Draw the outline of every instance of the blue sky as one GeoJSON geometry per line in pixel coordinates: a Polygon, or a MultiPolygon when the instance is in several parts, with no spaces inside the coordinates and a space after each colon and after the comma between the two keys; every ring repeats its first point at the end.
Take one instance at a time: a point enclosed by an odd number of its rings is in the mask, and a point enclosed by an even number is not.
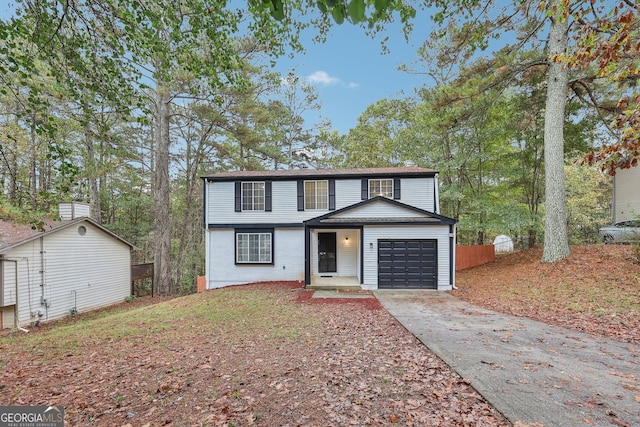
{"type": "MultiPolygon", "coordinates": [[[[417,50],[424,39],[429,32],[429,28],[418,28],[417,20],[412,43],[407,43],[402,33],[400,25],[392,25],[383,33],[374,38],[367,36],[362,28],[348,23],[332,26],[325,43],[319,44],[312,41],[314,29],[306,33],[302,41],[307,52],[296,54],[294,58],[283,57],[278,60],[275,69],[285,75],[291,70],[295,70],[297,76],[307,79],[316,89],[321,99],[322,105],[321,117],[331,120],[334,129],[345,134],[357,124],[357,119],[368,106],[380,99],[411,95],[414,89],[423,86],[427,81],[426,76],[416,76],[397,70],[400,64],[409,64],[417,58],[417,50]],[[381,41],[387,35],[390,52],[382,55],[381,41]]],[[[15,3],[5,3],[0,6],[0,17],[5,19],[14,14],[15,3]]],[[[315,117],[304,117],[310,123],[314,121],[315,117]]],[[[428,22],[429,17],[425,17],[424,22],[428,22]]]]}
{"type": "MultiPolygon", "coordinates": [[[[294,58],[280,58],[275,69],[285,74],[294,67],[298,76],[307,79],[316,89],[322,101],[322,116],[331,120],[334,128],[344,135],[357,124],[357,119],[368,106],[380,99],[405,96],[413,94],[413,89],[428,83],[427,77],[399,71],[398,66],[402,64],[410,65],[417,57],[417,51],[423,39],[414,36],[412,41],[406,42],[399,25],[394,25],[385,33],[375,38],[366,35],[361,28],[346,23],[340,26],[336,25],[331,29],[326,42],[322,44],[313,43],[310,36],[302,40],[306,52],[297,54],[294,58]],[[386,36],[390,37],[387,44],[390,50],[389,54],[382,54],[381,39],[386,36]]],[[[428,28],[420,31],[416,27],[413,34],[428,34],[428,28]]]]}

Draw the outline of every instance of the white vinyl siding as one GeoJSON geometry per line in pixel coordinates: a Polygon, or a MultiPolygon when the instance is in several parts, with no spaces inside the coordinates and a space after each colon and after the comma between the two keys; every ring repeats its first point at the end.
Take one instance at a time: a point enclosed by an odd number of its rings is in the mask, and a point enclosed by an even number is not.
{"type": "MultiPolygon", "coordinates": [[[[221,181],[205,182],[205,224],[214,226],[206,229],[207,285],[209,289],[230,285],[267,281],[303,281],[305,273],[305,240],[304,221],[327,214],[320,209],[310,209],[305,196],[305,210],[298,211],[298,179],[272,180],[272,208],[271,212],[257,211],[235,212],[235,181],[221,181]],[[236,262],[236,232],[255,232],[263,228],[273,228],[272,243],[272,264],[241,264],[236,262]]],[[[363,270],[364,289],[377,289],[377,239],[438,239],[438,288],[442,290],[451,289],[449,274],[449,225],[394,225],[385,226],[365,226],[361,236],[359,229],[315,229],[311,231],[310,254],[311,277],[318,275],[317,232],[337,232],[337,276],[359,276],[363,270]]],[[[434,199],[436,195],[435,178],[430,177],[400,179],[401,198],[398,202],[433,213],[437,206],[434,199]]],[[[424,217],[424,214],[398,205],[393,201],[382,200],[378,203],[369,203],[336,215],[336,218],[408,218],[424,217]]],[[[335,178],[335,209],[339,210],[362,202],[362,177],[354,178],[335,178]]],[[[303,187],[307,196],[311,190],[310,184],[303,187]]],[[[393,179],[392,184],[389,197],[393,197],[393,179]]],[[[307,180],[305,184],[324,181],[307,180]]]]}
{"type": "Polygon", "coordinates": [[[378,262],[377,258],[378,250],[377,243],[379,239],[391,239],[395,240],[412,239],[437,239],[438,262],[438,290],[450,290],[450,272],[449,227],[445,225],[439,226],[420,226],[416,225],[411,227],[403,226],[368,226],[364,228],[362,237],[364,250],[363,283],[363,289],[377,289],[378,283],[378,262]]]}
{"type": "Polygon", "coordinates": [[[346,211],[346,212],[335,214],[333,218],[394,218],[401,217],[422,218],[426,216],[419,212],[386,203],[383,201],[376,201],[361,207],[346,211]]]}
{"type": "Polygon", "coordinates": [[[324,180],[325,181],[305,181],[304,186],[305,210],[328,210],[328,181],[324,180]]]}
{"type": "Polygon", "coordinates": [[[206,231],[208,257],[206,277],[207,277],[207,289],[217,288],[225,286],[267,281],[291,281],[304,282],[304,229],[275,229],[273,233],[273,264],[236,264],[234,248],[235,229],[224,229],[212,229],[206,231]]]}
{"type": "MultiPolygon", "coordinates": [[[[271,224],[286,223],[301,223],[306,220],[316,217],[325,213],[312,210],[302,211],[297,211],[297,183],[294,179],[290,181],[273,181],[272,188],[272,212],[254,211],[235,212],[234,205],[234,182],[208,182],[206,193],[207,206],[206,211],[206,224],[254,224],[267,223],[271,224]]],[[[425,210],[433,212],[435,208],[434,197],[434,178],[408,178],[401,180],[402,196],[401,202],[425,210]]],[[[335,186],[336,210],[361,202],[361,179],[336,179],[335,186]]]]}
{"type": "Polygon", "coordinates": [[[618,222],[635,219],[640,215],[640,166],[628,169],[618,170],[614,178],[614,222],[618,222]]]}
{"type": "Polygon", "coordinates": [[[90,217],[90,205],[86,203],[78,202],[60,202],[58,206],[58,212],[61,219],[65,220],[69,220],[82,217],[90,217]]]}
{"type": "Polygon", "coordinates": [[[242,182],[242,211],[265,211],[265,182],[242,182]]]}
{"type": "Polygon", "coordinates": [[[435,191],[434,178],[424,178],[422,179],[402,179],[401,184],[402,196],[400,201],[405,204],[409,205],[431,212],[435,212],[436,208],[435,201],[435,191]]]}
{"type": "MultiPolygon", "coordinates": [[[[17,259],[19,320],[20,326],[26,326],[38,318],[31,315],[41,309],[45,313],[39,320],[48,321],[64,317],[70,314],[70,310],[75,307],[79,313],[89,310],[121,302],[131,293],[131,266],[130,247],[91,224],[87,222],[82,222],[25,243],[13,249],[4,256],[11,259],[17,259]],[[80,226],[86,227],[86,233],[82,236],[77,232],[80,226]],[[43,297],[47,300],[48,307],[41,304],[43,297]]],[[[14,268],[7,265],[7,270],[14,268]]]]}
{"type": "Polygon", "coordinates": [[[368,193],[370,198],[381,196],[389,198],[393,198],[393,179],[369,179],[368,184],[369,189],[368,193]]]}
{"type": "Polygon", "coordinates": [[[269,231],[265,233],[236,233],[236,263],[272,263],[272,235],[269,231]]]}

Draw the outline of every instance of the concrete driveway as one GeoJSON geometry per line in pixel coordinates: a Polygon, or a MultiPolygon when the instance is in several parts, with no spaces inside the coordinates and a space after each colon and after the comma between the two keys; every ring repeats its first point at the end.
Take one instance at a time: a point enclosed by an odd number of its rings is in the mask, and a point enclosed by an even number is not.
{"type": "Polygon", "coordinates": [[[385,291],[373,292],[385,309],[413,334],[464,378],[511,422],[540,423],[547,427],[569,426],[640,426],[640,347],[594,336],[527,319],[494,312],[464,302],[445,292],[429,291],[385,291]]]}

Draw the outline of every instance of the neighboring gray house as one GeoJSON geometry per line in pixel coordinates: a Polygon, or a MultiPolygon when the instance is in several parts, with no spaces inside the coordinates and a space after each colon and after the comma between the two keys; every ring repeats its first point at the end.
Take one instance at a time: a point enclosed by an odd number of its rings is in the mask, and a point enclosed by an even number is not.
{"type": "Polygon", "coordinates": [[[640,167],[634,167],[627,169],[618,169],[614,178],[613,214],[615,223],[623,221],[630,220],[640,217],[640,167]]]}
{"type": "Polygon", "coordinates": [[[88,217],[76,217],[88,213],[88,205],[72,203],[60,205],[61,218],[73,218],[47,224],[35,231],[29,226],[18,226],[0,219],[0,327],[24,327],[39,321],[50,321],[68,315],[122,302],[131,292],[131,255],[132,245],[109,231],[88,217]]]}
{"type": "Polygon", "coordinates": [[[299,281],[308,286],[333,286],[356,285],[363,289],[414,288],[449,290],[454,286],[456,220],[439,215],[437,171],[418,167],[318,170],[308,169],[293,170],[228,172],[204,177],[204,225],[206,232],[206,279],[208,288],[263,281],[299,281]]]}

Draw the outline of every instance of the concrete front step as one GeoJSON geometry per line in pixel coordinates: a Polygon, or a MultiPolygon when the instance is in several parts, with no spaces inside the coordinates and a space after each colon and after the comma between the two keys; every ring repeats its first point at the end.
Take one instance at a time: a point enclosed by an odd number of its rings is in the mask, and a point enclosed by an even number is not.
{"type": "Polygon", "coordinates": [[[328,290],[341,291],[343,290],[348,291],[352,291],[361,290],[361,287],[356,285],[308,285],[304,288],[311,290],[328,290]]]}

